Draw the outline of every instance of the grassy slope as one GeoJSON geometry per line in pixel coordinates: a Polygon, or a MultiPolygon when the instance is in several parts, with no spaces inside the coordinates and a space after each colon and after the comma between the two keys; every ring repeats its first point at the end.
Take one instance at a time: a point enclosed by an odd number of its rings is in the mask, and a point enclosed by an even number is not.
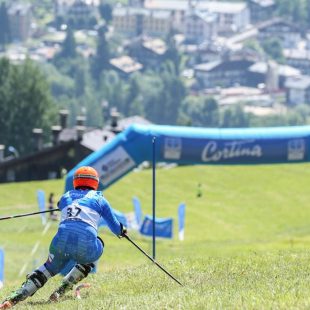
{"type": "MultiPolygon", "coordinates": [[[[310,237],[309,215],[310,211],[308,205],[310,196],[308,188],[310,177],[309,164],[298,165],[252,166],[221,167],[209,166],[184,167],[168,170],[157,170],[157,217],[173,216],[176,220],[178,204],[182,201],[187,205],[185,242],[181,243],[177,239],[157,242],[157,259],[185,284],[185,288],[180,288],[156,267],[150,263],[125,240],[118,240],[105,230],[101,231],[107,246],[97,274],[89,278],[93,288],[81,293],[87,297],[79,302],[70,297],[57,305],[56,309],[175,309],[244,308],[248,309],[291,308],[303,309],[310,307],[308,262],[310,257],[309,245],[310,237]],[[203,195],[200,199],[196,197],[198,181],[202,183],[203,195]]],[[[54,223],[46,235],[42,236],[42,227],[39,216],[0,222],[0,245],[6,249],[6,286],[0,293],[0,297],[4,296],[24,279],[25,274],[45,259],[50,240],[58,225],[54,223]],[[36,254],[30,254],[36,241],[40,242],[36,254]],[[26,262],[26,271],[19,276],[21,268],[26,262]]],[[[0,185],[0,215],[33,211],[37,209],[35,193],[38,188],[61,195],[63,187],[63,181],[50,181],[0,185]]],[[[134,194],[140,198],[144,213],[151,213],[151,170],[131,174],[109,189],[105,194],[115,208],[125,212],[132,211],[131,199],[134,194]]],[[[44,302],[60,280],[57,276],[32,298],[18,307],[22,309],[55,309],[54,305],[49,305],[44,302]]],[[[145,250],[150,251],[150,242],[133,233],[133,237],[145,250]]]]}

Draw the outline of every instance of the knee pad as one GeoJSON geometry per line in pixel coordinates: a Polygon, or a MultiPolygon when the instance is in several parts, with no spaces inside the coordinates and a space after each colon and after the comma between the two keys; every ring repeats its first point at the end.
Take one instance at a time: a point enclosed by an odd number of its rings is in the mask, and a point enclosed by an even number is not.
{"type": "Polygon", "coordinates": [[[78,264],[74,266],[72,270],[68,273],[64,279],[64,280],[69,282],[75,284],[84,278],[87,277],[90,272],[94,267],[95,265],[92,263],[88,263],[90,264],[78,264]]]}
{"type": "Polygon", "coordinates": [[[32,274],[27,275],[27,279],[25,283],[24,283],[22,287],[22,291],[24,292],[25,297],[34,295],[34,294],[38,289],[42,288],[47,281],[49,277],[44,274],[45,273],[39,270],[36,270],[31,273],[32,274]]]}
{"type": "Polygon", "coordinates": [[[90,263],[88,264],[78,264],[75,266],[82,274],[83,272],[84,277],[87,277],[88,275],[95,266],[95,264],[94,263],[90,263]]]}
{"type": "Polygon", "coordinates": [[[45,274],[41,271],[39,270],[35,270],[35,271],[28,275],[27,278],[27,279],[32,281],[35,285],[38,289],[39,288],[43,287],[45,283],[46,283],[48,279],[45,274]]]}

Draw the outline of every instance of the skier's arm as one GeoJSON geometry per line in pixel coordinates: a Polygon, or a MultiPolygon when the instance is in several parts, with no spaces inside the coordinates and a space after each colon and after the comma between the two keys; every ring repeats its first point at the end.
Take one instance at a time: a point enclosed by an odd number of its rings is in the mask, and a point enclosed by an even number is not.
{"type": "Polygon", "coordinates": [[[102,216],[106,222],[110,230],[116,235],[120,237],[120,235],[121,237],[126,230],[126,229],[123,224],[120,223],[117,219],[113,213],[112,209],[107,201],[103,198],[100,201],[102,213],[102,216]]]}

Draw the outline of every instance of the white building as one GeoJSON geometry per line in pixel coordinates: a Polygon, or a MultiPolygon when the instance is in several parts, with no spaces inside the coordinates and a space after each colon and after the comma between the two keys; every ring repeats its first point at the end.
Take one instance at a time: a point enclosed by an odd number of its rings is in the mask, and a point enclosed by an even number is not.
{"type": "Polygon", "coordinates": [[[217,15],[213,13],[209,13],[208,11],[198,11],[194,10],[189,12],[189,13],[185,15],[185,20],[184,33],[186,41],[190,43],[199,44],[205,42],[210,42],[216,37],[217,33],[217,15]]]}
{"type": "Polygon", "coordinates": [[[141,8],[125,7],[115,7],[113,11],[113,16],[112,25],[115,31],[130,36],[144,35],[164,37],[171,31],[173,22],[172,13],[167,11],[159,10],[149,10],[141,8]]]}
{"type": "Polygon", "coordinates": [[[194,5],[192,1],[164,0],[145,0],[144,5],[145,9],[156,10],[164,10],[168,11],[173,12],[174,18],[174,26],[178,29],[184,29],[184,22],[186,13],[190,10],[191,7],[195,6],[196,10],[203,11],[207,11],[218,15],[218,30],[223,33],[240,31],[248,26],[250,22],[250,17],[249,10],[245,2],[229,2],[207,1],[196,1],[194,5]]]}
{"type": "Polygon", "coordinates": [[[25,41],[30,37],[31,33],[32,12],[32,8],[30,4],[15,2],[17,3],[12,2],[9,6],[8,9],[8,13],[9,23],[11,34],[12,40],[15,41],[21,42],[25,41]]]}
{"type": "Polygon", "coordinates": [[[65,17],[65,19],[69,19],[67,15],[77,15],[73,17],[88,17],[90,13],[91,14],[95,15],[96,14],[98,5],[100,4],[100,0],[54,0],[54,13],[55,17],[65,17]]]}
{"type": "Polygon", "coordinates": [[[310,103],[310,76],[301,76],[297,77],[292,77],[286,80],[285,86],[287,93],[287,101],[288,103],[293,105],[310,103]]]}

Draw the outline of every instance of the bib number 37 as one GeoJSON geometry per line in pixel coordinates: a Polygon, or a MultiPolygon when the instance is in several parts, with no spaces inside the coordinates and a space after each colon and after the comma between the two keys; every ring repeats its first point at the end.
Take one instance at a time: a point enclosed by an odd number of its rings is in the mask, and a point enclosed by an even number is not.
{"type": "Polygon", "coordinates": [[[68,207],[67,210],[67,217],[69,218],[76,217],[80,214],[81,210],[81,208],[76,206],[70,206],[72,207],[68,207]]]}

